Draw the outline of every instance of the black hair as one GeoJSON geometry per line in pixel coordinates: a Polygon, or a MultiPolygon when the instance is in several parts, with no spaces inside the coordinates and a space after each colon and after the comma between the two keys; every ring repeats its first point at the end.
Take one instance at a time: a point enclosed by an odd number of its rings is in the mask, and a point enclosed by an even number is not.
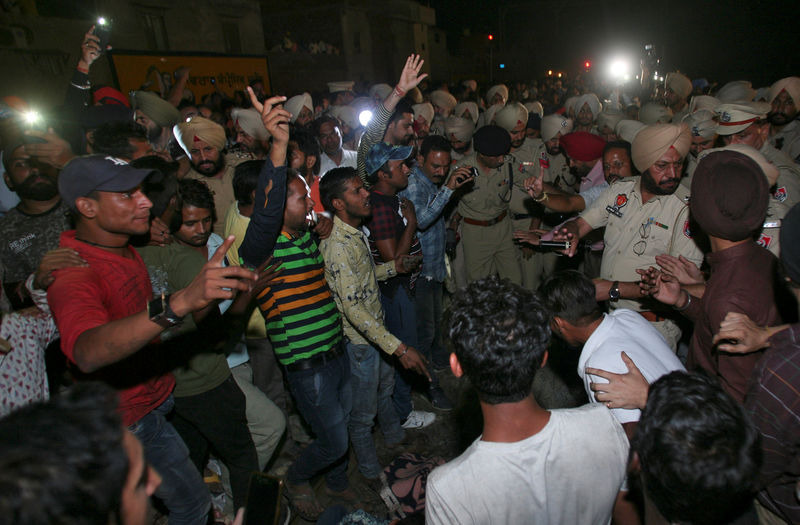
{"type": "Polygon", "coordinates": [[[235,198],[238,203],[244,205],[254,204],[252,194],[256,190],[259,175],[265,163],[265,160],[251,160],[240,163],[236,166],[232,183],[235,198]]]}
{"type": "Polygon", "coordinates": [[[158,156],[153,155],[149,156],[141,157],[130,162],[130,165],[134,168],[156,170],[146,177],[142,184],[142,191],[153,204],[150,210],[151,217],[160,217],[166,210],[170,200],[176,193],[178,184],[177,173],[179,167],[179,163],[175,161],[167,161],[158,156]]]}
{"type": "Polygon", "coordinates": [[[761,461],[761,451],[759,435],[743,406],[722,390],[717,380],[704,374],[675,371],[658,379],[650,387],[647,404],[642,413],[632,444],[640,459],[642,480],[646,492],[663,516],[670,522],[688,524],[716,524],[729,523],[749,506],[755,493],[761,461]]]}
{"type": "Polygon", "coordinates": [[[401,99],[397,104],[394,111],[391,116],[389,122],[388,120],[387,126],[393,123],[402,119],[404,114],[413,114],[413,108],[405,99],[401,99]]]}
{"type": "Polygon", "coordinates": [[[175,208],[177,212],[173,216],[170,225],[170,232],[174,233],[179,230],[183,222],[182,212],[184,207],[188,206],[192,206],[203,209],[207,209],[211,211],[212,225],[217,219],[215,205],[212,192],[205,182],[198,180],[185,178],[178,181],[178,187],[175,208]]]}
{"type": "Polygon", "coordinates": [[[602,310],[596,299],[595,285],[593,281],[577,270],[565,270],[556,273],[542,284],[539,290],[543,301],[549,312],[551,318],[557,316],[576,326],[585,326],[602,316],[602,310]]]}
{"type": "Polygon", "coordinates": [[[126,159],[130,159],[136,149],[130,143],[130,139],[147,142],[148,138],[146,129],[132,120],[130,121],[113,121],[104,123],[95,129],[92,133],[92,149],[94,153],[126,159]]]}
{"type": "Polygon", "coordinates": [[[318,175],[320,167],[320,148],[318,143],[310,133],[306,129],[295,127],[290,134],[290,141],[296,142],[299,149],[302,152],[307,156],[314,156],[317,160],[312,168],[313,175],[318,175]]]}
{"type": "Polygon", "coordinates": [[[2,446],[0,457],[0,510],[3,522],[21,525],[44,525],[54,523],[76,525],[106,525],[120,517],[122,491],[130,466],[123,444],[124,429],[117,408],[117,394],[110,387],[98,382],[81,382],[45,403],[30,404],[19,409],[0,420],[0,442],[2,446]]]}
{"type": "Polygon", "coordinates": [[[439,135],[430,134],[422,142],[419,152],[422,157],[426,158],[431,151],[439,151],[448,153],[448,154],[452,152],[452,147],[450,143],[446,138],[439,135]]]}
{"type": "Polygon", "coordinates": [[[318,137],[320,133],[320,129],[323,124],[329,123],[340,129],[340,124],[338,120],[331,115],[325,114],[313,121],[312,128],[314,136],[318,137]]]}
{"type": "Polygon", "coordinates": [[[320,194],[320,198],[325,209],[330,212],[335,214],[335,208],[333,207],[332,200],[337,198],[341,199],[346,190],[347,182],[359,176],[357,170],[351,167],[340,167],[329,170],[320,180],[319,186],[320,194]]]}
{"type": "Polygon", "coordinates": [[[631,172],[634,175],[639,175],[640,173],[634,164],[632,160],[632,156],[631,145],[629,142],[622,140],[618,140],[616,141],[611,141],[606,144],[603,149],[601,160],[609,150],[614,149],[622,149],[626,151],[628,158],[630,162],[631,172]]]}
{"type": "Polygon", "coordinates": [[[550,329],[546,310],[535,293],[496,276],[491,276],[473,282],[455,294],[445,315],[445,327],[451,344],[465,374],[477,391],[480,399],[485,403],[496,404],[520,401],[530,394],[535,375],[542,364],[550,335],[550,329]]]}

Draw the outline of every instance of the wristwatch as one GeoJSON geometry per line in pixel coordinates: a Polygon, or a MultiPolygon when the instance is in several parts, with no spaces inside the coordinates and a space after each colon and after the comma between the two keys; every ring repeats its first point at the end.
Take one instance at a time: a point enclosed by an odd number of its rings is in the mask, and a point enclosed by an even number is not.
{"type": "Polygon", "coordinates": [[[160,296],[150,301],[147,306],[149,320],[161,326],[165,329],[176,326],[182,323],[183,319],[176,314],[170,307],[169,302],[171,295],[162,292],[160,296]]]}
{"type": "Polygon", "coordinates": [[[614,281],[612,284],[610,289],[608,293],[609,294],[609,298],[611,301],[615,301],[619,300],[620,296],[619,285],[619,281],[614,281]]]}

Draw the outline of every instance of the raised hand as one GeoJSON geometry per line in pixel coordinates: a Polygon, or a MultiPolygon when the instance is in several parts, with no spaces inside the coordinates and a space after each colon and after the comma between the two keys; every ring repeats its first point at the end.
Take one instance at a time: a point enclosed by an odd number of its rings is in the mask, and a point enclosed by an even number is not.
{"type": "Polygon", "coordinates": [[[422,80],[428,76],[427,74],[420,75],[419,73],[424,62],[424,60],[418,55],[411,54],[407,59],[398,82],[397,86],[404,94],[418,85],[422,80]]]}
{"type": "Polygon", "coordinates": [[[247,91],[253,106],[261,115],[262,121],[265,127],[273,137],[273,142],[288,143],[289,135],[289,120],[292,114],[281,107],[276,107],[286,101],[286,96],[275,96],[265,100],[263,103],[259,102],[251,87],[247,86],[247,91]]]}
{"type": "Polygon", "coordinates": [[[94,34],[95,27],[94,24],[84,36],[82,41],[80,58],[78,65],[80,69],[85,69],[87,74],[92,64],[101,54],[103,50],[100,47],[100,38],[94,34]]]}

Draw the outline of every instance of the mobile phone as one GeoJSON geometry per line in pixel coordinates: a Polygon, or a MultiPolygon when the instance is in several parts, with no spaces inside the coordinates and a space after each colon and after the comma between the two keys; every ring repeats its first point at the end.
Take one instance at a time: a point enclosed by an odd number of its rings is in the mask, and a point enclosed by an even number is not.
{"type": "Polygon", "coordinates": [[[250,478],[244,516],[244,525],[278,525],[280,517],[281,501],[283,490],[283,480],[260,472],[253,472],[250,478]]]}
{"type": "Polygon", "coordinates": [[[111,32],[111,20],[100,16],[97,21],[93,32],[99,39],[99,45],[101,53],[105,52],[109,44],[111,32]]]}
{"type": "Polygon", "coordinates": [[[548,248],[567,249],[571,248],[571,241],[540,241],[539,244],[540,247],[548,248]]]}

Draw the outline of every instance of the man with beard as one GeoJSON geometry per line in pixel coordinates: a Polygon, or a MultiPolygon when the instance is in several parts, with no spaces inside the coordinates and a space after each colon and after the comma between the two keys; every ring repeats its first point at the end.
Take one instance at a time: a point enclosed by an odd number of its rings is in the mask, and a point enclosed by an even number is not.
{"type": "Polygon", "coordinates": [[[308,128],[313,120],[314,116],[314,106],[312,97],[308,92],[303,93],[289,98],[284,105],[285,109],[292,114],[289,122],[296,128],[308,128]]]}
{"type": "Polygon", "coordinates": [[[742,144],[753,147],[761,153],[767,160],[778,168],[779,175],[771,198],[783,203],[790,208],[800,201],[800,168],[786,153],[775,148],[768,140],[770,126],[766,119],[770,108],[769,104],[762,102],[740,102],[721,104],[714,111],[719,117],[716,130],[726,144],[742,144]]]}
{"type": "Polygon", "coordinates": [[[172,127],[181,120],[181,112],[171,104],[154,93],[143,91],[133,91],[131,95],[131,104],[135,111],[134,120],[146,129],[148,140],[157,153],[168,153],[172,127]]]}
{"type": "MultiPolygon", "coordinates": [[[[41,159],[27,154],[23,136],[6,142],[3,153],[5,171],[3,175],[6,185],[20,197],[20,203],[10,210],[0,220],[0,263],[5,269],[3,284],[6,293],[15,309],[31,303],[24,300],[21,294],[27,277],[36,270],[46,252],[58,248],[60,234],[71,226],[67,217],[68,209],[59,196],[57,180],[58,170],[41,159]]],[[[72,250],[65,249],[53,254],[60,258],[66,258],[74,264],[82,263],[72,250]]]]}
{"type": "Polygon", "coordinates": [[[643,175],[617,181],[578,217],[565,223],[553,238],[558,241],[571,241],[571,246],[564,252],[571,257],[575,255],[578,241],[597,228],[606,227],[604,238],[605,247],[600,270],[600,279],[595,281],[598,300],[609,300],[610,309],[627,308],[638,311],[662,333],[674,350],[681,333],[675,322],[663,316],[674,314],[656,310],[657,304],[643,300],[636,270],[656,265],[655,256],[667,253],[675,257],[683,256],[699,267],[704,256],[691,237],[688,210],[688,192],[680,183],[685,157],[688,153],[691,142],[691,133],[685,124],[658,124],[644,127],[635,137],[632,147],[633,163],[643,175]]]}
{"type": "MultiPolygon", "coordinates": [[[[232,159],[227,159],[223,154],[226,141],[225,131],[221,126],[204,117],[193,117],[188,121],[177,124],[173,130],[177,140],[190,159],[192,168],[184,177],[204,181],[212,191],[214,195],[215,210],[218,217],[224,217],[229,207],[235,200],[232,184],[236,162],[232,159]]],[[[219,221],[214,224],[214,233],[222,236],[224,229],[224,221],[219,221]]]]}
{"type": "Polygon", "coordinates": [[[233,121],[236,134],[236,142],[240,149],[240,155],[244,161],[254,159],[260,160],[265,158],[269,149],[269,134],[261,121],[260,114],[252,108],[246,109],[238,108],[234,108],[231,113],[231,117],[233,121]]]}
{"type": "Polygon", "coordinates": [[[509,213],[509,203],[511,199],[512,172],[504,161],[511,146],[510,134],[500,126],[490,125],[478,129],[473,138],[475,153],[460,160],[455,167],[470,166],[477,170],[477,175],[459,198],[457,212],[462,219],[461,230],[467,281],[471,282],[495,273],[520,285],[522,278],[517,252],[512,239],[512,223],[509,213]]]}
{"type": "Polygon", "coordinates": [[[412,107],[414,114],[414,119],[413,126],[416,137],[415,145],[419,149],[421,146],[423,140],[430,135],[434,116],[434,110],[432,105],[428,102],[418,104],[414,104],[412,107]]]}
{"type": "Polygon", "coordinates": [[[444,122],[445,136],[449,141],[452,148],[452,161],[456,162],[471,154],[472,154],[472,138],[475,128],[474,123],[469,119],[450,115],[444,122]]]}
{"type": "Polygon", "coordinates": [[[320,157],[320,176],[323,177],[329,170],[339,167],[349,167],[356,168],[358,155],[356,151],[347,150],[343,148],[343,138],[339,122],[335,117],[328,115],[324,115],[313,122],[313,131],[319,143],[322,150],[320,157]]]}
{"type": "Polygon", "coordinates": [[[713,148],[718,136],[716,130],[717,125],[713,111],[705,109],[700,109],[686,115],[682,121],[688,125],[691,133],[692,139],[690,147],[690,155],[688,158],[685,175],[681,182],[687,189],[691,187],[691,179],[698,162],[700,154],[704,151],[713,148]]]}
{"type": "Polygon", "coordinates": [[[693,89],[691,81],[688,77],[678,72],[667,73],[664,82],[664,101],[666,105],[673,112],[672,122],[680,123],[689,112],[689,108],[688,99],[691,94],[693,89]]]}
{"type": "Polygon", "coordinates": [[[588,93],[577,98],[574,105],[575,111],[575,131],[583,131],[600,134],[595,126],[595,122],[602,109],[602,105],[596,95],[592,93],[588,93]]]}
{"type": "Polygon", "coordinates": [[[769,95],[772,107],[768,117],[770,124],[770,142],[775,148],[784,152],[797,163],[800,163],[800,124],[797,120],[798,114],[798,103],[800,103],[800,77],[788,77],[778,81],[770,87],[769,95]]]}

